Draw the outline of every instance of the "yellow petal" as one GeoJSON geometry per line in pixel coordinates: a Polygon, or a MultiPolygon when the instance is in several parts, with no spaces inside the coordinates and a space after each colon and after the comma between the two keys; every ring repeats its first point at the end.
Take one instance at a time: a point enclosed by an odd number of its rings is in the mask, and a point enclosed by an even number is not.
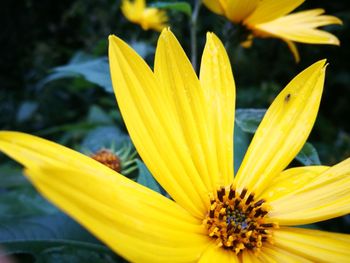
{"type": "Polygon", "coordinates": [[[300,167],[288,169],[276,176],[262,194],[262,196],[270,202],[272,202],[289,194],[299,190],[329,168],[328,166],[307,166],[303,167],[300,167]]]}
{"type": "Polygon", "coordinates": [[[226,17],[233,22],[238,23],[240,22],[252,13],[258,5],[260,1],[261,0],[219,0],[221,3],[223,7],[226,17]]]}
{"type": "Polygon", "coordinates": [[[211,128],[208,122],[209,118],[208,113],[211,113],[205,97],[205,91],[201,86],[199,81],[190,63],[180,45],[172,33],[168,30],[164,30],[159,39],[156,52],[155,65],[155,75],[158,80],[161,91],[159,93],[162,99],[168,107],[167,111],[173,113],[172,119],[168,125],[168,129],[176,132],[178,139],[173,143],[184,148],[182,155],[187,164],[188,174],[188,178],[197,178],[205,183],[207,191],[204,195],[208,198],[208,192],[212,192],[218,187],[216,178],[226,178],[220,175],[216,151],[215,149],[217,142],[216,134],[211,133],[211,128]]]}
{"type": "Polygon", "coordinates": [[[282,249],[276,246],[266,243],[262,246],[262,251],[259,255],[259,259],[260,258],[262,262],[277,263],[283,262],[286,263],[293,263],[298,262],[309,263],[313,262],[303,257],[298,255],[285,249],[282,249]]]}
{"type": "Polygon", "coordinates": [[[314,262],[349,262],[350,254],[350,235],[327,232],[323,231],[303,229],[293,228],[282,228],[274,231],[274,246],[288,251],[306,258],[314,262]]]}
{"type": "MultiPolygon", "coordinates": [[[[244,24],[248,25],[249,27],[252,26],[274,20],[289,13],[302,4],[306,0],[277,0],[279,1],[273,0],[261,0],[258,5],[254,11],[249,17],[244,20],[244,24]]],[[[247,2],[246,0],[241,2],[247,2]]]]}
{"type": "Polygon", "coordinates": [[[32,183],[51,201],[78,221],[109,246],[128,259],[133,261],[154,262],[166,261],[171,255],[175,261],[193,261],[197,259],[203,250],[209,244],[200,220],[196,219],[174,202],[132,181],[90,158],[79,153],[54,143],[34,136],[15,132],[0,132],[0,150],[21,163],[26,167],[25,173],[32,183]]]}
{"type": "Polygon", "coordinates": [[[147,8],[143,11],[142,16],[142,18],[140,22],[141,25],[144,30],[153,29],[160,32],[164,29],[167,25],[168,18],[165,11],[154,8],[147,8]]]}
{"type": "Polygon", "coordinates": [[[261,253],[260,253],[256,255],[251,251],[247,251],[246,248],[241,255],[241,261],[239,262],[250,263],[256,263],[263,262],[262,260],[261,253]]]}
{"type": "Polygon", "coordinates": [[[145,0],[136,0],[132,1],[128,0],[123,0],[122,3],[121,8],[122,12],[127,19],[133,22],[137,22],[136,23],[140,21],[142,14],[145,8],[145,0]]]}
{"type": "Polygon", "coordinates": [[[295,77],[277,97],[269,108],[257,130],[244,158],[236,178],[237,186],[241,191],[245,186],[258,195],[263,191],[270,182],[272,178],[281,172],[292,160],[301,149],[305,142],[313,126],[318,110],[323,88],[325,73],[325,60],[321,60],[308,68],[295,77]]]}
{"type": "Polygon", "coordinates": [[[324,11],[323,9],[315,9],[295,13],[276,19],[270,22],[255,25],[254,29],[262,32],[265,34],[280,38],[303,43],[318,44],[325,44],[340,45],[339,41],[336,36],[332,34],[322,30],[317,29],[318,27],[335,24],[342,24],[342,21],[336,17],[333,16],[323,15],[324,11]]]}
{"type": "Polygon", "coordinates": [[[300,61],[300,57],[296,44],[292,41],[285,39],[282,40],[288,45],[288,47],[290,50],[294,58],[296,63],[299,63],[300,61]]]}
{"type": "MultiPolygon", "coordinates": [[[[193,142],[199,142],[199,138],[192,138],[193,134],[204,133],[201,129],[205,124],[194,123],[186,129],[193,129],[188,133],[184,134],[180,125],[175,101],[168,97],[170,92],[176,92],[176,90],[168,90],[168,84],[158,81],[153,73],[143,60],[130,47],[117,37],[111,35],[109,49],[110,67],[112,80],[119,107],[133,142],[141,157],[156,179],[172,197],[178,203],[192,213],[200,218],[205,214],[208,201],[208,195],[207,190],[193,162],[195,160],[202,163],[200,167],[205,168],[205,159],[200,159],[203,155],[190,157],[189,144],[191,148],[199,154],[203,144],[197,144],[193,142]]],[[[180,116],[188,122],[194,121],[192,113],[199,114],[202,107],[194,109],[197,98],[193,98],[193,104],[187,104],[187,111],[189,106],[195,111],[185,116],[180,116]]],[[[191,87],[191,81],[189,78],[187,89],[182,91],[179,85],[176,96],[180,96],[196,87],[191,87]]],[[[181,61],[182,56],[176,53],[175,57],[181,61]]],[[[184,102],[186,100],[179,97],[178,101],[184,102]]],[[[170,47],[178,51],[178,46],[170,47]]],[[[170,51],[168,55],[175,56],[170,51]]],[[[162,34],[161,39],[167,37],[162,34]]],[[[169,39],[173,45],[174,40],[169,39]]]]}
{"type": "Polygon", "coordinates": [[[207,33],[207,39],[202,58],[200,73],[200,82],[203,89],[206,102],[206,109],[208,116],[207,128],[209,133],[209,138],[208,142],[210,149],[209,153],[211,157],[209,165],[210,172],[210,176],[215,185],[227,185],[232,183],[233,179],[233,135],[234,121],[235,99],[235,85],[229,59],[225,50],[220,40],[212,33],[207,33]]]}
{"type": "Polygon", "coordinates": [[[36,169],[27,169],[26,174],[44,196],[74,218],[119,254],[129,260],[136,262],[165,262],[170,256],[174,262],[195,261],[208,244],[207,236],[203,234],[204,230],[201,226],[201,222],[196,220],[185,211],[173,202],[148,189],[141,186],[130,180],[126,179],[119,175],[113,177],[100,173],[89,174],[83,171],[69,168],[65,169],[58,167],[36,169]]]}
{"type": "Polygon", "coordinates": [[[216,0],[203,0],[203,4],[209,9],[213,12],[220,15],[224,14],[224,11],[220,3],[220,1],[216,0]]]}
{"type": "MultiPolygon", "coordinates": [[[[272,210],[269,214],[272,220],[278,221],[281,225],[291,225],[306,224],[325,220],[350,213],[350,158],[328,169],[322,171],[322,167],[318,173],[312,175],[307,172],[305,176],[308,178],[303,185],[298,182],[299,188],[292,187],[288,193],[288,190],[283,191],[283,194],[279,193],[273,199],[270,203],[272,210]]],[[[296,181],[296,177],[292,177],[291,184],[296,181]]],[[[299,174],[301,181],[304,176],[304,173],[299,174]]],[[[285,187],[287,181],[285,180],[285,187]]]]}
{"type": "Polygon", "coordinates": [[[214,262],[231,263],[236,263],[240,262],[236,254],[232,251],[217,246],[216,244],[212,243],[204,252],[200,258],[198,262],[199,263],[210,263],[214,262]]]}

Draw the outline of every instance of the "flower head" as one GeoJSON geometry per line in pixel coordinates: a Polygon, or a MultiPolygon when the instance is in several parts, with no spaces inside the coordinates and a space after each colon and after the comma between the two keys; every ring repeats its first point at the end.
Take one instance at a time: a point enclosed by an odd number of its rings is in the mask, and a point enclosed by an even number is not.
{"type": "MultiPolygon", "coordinates": [[[[241,23],[249,29],[255,37],[270,37],[279,38],[286,42],[298,62],[299,55],[294,42],[313,44],[322,44],[339,45],[340,43],[337,37],[327,32],[316,28],[323,26],[335,24],[342,24],[342,21],[336,17],[327,15],[323,15],[324,9],[315,9],[288,14],[304,2],[304,0],[213,0],[203,0],[204,4],[212,11],[217,14],[225,16],[234,23],[241,23]]],[[[248,47],[253,37],[249,37],[247,42],[243,44],[248,47]]]]}
{"type": "Polygon", "coordinates": [[[167,22],[168,18],[165,12],[155,8],[146,7],[145,0],[123,0],[121,9],[125,17],[132,22],[139,24],[144,30],[152,29],[160,32],[163,28],[167,26],[167,22]]]}
{"type": "Polygon", "coordinates": [[[171,200],[122,176],[113,170],[90,158],[67,148],[31,135],[13,132],[0,132],[0,149],[25,166],[25,173],[37,188],[49,199],[59,206],[126,259],[137,262],[235,262],[269,261],[282,262],[288,259],[293,262],[306,261],[322,261],[345,262],[350,258],[350,235],[290,227],[324,220],[350,213],[350,158],[332,167],[317,166],[286,168],[305,143],[315,120],[320,102],[325,74],[325,60],[316,62],[293,79],[277,97],[266,113],[248,149],[244,159],[235,177],[233,173],[233,141],[235,94],[235,85],[228,57],[220,40],[213,33],[208,33],[201,66],[199,80],[181,47],[172,33],[166,28],[160,36],[156,52],[154,71],[121,39],[111,35],[109,54],[112,79],[118,103],[129,133],[140,155],[156,179],[171,196],[171,200]]]}

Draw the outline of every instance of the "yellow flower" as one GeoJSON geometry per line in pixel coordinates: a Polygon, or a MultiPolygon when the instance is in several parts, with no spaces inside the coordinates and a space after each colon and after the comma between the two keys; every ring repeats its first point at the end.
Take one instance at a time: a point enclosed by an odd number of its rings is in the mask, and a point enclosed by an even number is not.
{"type": "Polygon", "coordinates": [[[134,1],[126,0],[122,0],[122,5],[121,9],[125,17],[130,21],[138,24],[145,30],[153,29],[160,32],[163,28],[167,26],[167,21],[168,19],[165,11],[162,11],[156,8],[150,8],[146,7],[145,0],[132,0],[134,1]]]}
{"type": "MultiPolygon", "coordinates": [[[[336,17],[327,15],[323,15],[324,9],[315,9],[288,14],[304,2],[304,0],[213,0],[203,0],[204,4],[212,11],[217,14],[225,16],[234,23],[241,23],[252,31],[253,35],[260,37],[270,37],[279,38],[286,42],[293,54],[296,60],[299,61],[299,55],[296,46],[292,41],[311,44],[323,44],[340,45],[338,38],[332,34],[316,28],[323,26],[334,24],[342,24],[342,21],[336,17]]],[[[251,37],[243,45],[248,47],[251,42],[251,37]]]]}
{"type": "Polygon", "coordinates": [[[73,217],[123,257],[134,262],[248,262],[260,260],[266,262],[295,262],[320,261],[347,262],[350,257],[350,235],[341,234],[291,227],[320,221],[346,214],[350,212],[350,158],[332,167],[322,166],[298,167],[284,170],[303,146],[312,128],[319,107],[325,76],[325,60],[315,63],[295,77],[277,97],[268,110],[257,131],[236,176],[233,175],[233,141],[235,94],[235,86],[228,57],[220,40],[213,33],[208,33],[202,60],[199,80],[177,39],[169,30],[164,29],[159,39],[155,59],[154,71],[122,40],[114,36],[110,37],[109,59],[113,84],[119,106],[130,135],[141,157],[157,180],[171,196],[171,200],[126,178],[93,159],[72,150],[40,138],[22,133],[5,131],[0,133],[0,149],[13,158],[24,165],[26,175],[42,194],[73,217]]]}

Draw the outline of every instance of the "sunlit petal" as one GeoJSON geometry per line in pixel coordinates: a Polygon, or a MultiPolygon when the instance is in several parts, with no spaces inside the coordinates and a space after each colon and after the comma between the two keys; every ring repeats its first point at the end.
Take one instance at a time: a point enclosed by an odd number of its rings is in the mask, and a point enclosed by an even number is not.
{"type": "Polygon", "coordinates": [[[257,130],[244,158],[236,178],[237,185],[239,189],[247,188],[259,195],[264,190],[271,180],[287,166],[301,149],[305,142],[311,130],[317,115],[323,88],[325,73],[325,59],[314,64],[295,77],[277,97],[269,108],[257,130]]]}
{"type": "Polygon", "coordinates": [[[208,112],[208,120],[207,127],[210,138],[207,142],[210,148],[211,162],[206,164],[209,166],[211,178],[215,186],[232,184],[233,178],[233,138],[235,99],[235,85],[229,60],[225,50],[220,40],[212,33],[207,33],[207,42],[204,49],[201,65],[200,74],[200,82],[205,94],[206,106],[205,110],[208,112]]]}
{"type": "MultiPolygon", "coordinates": [[[[290,191],[283,191],[277,194],[270,203],[272,210],[270,213],[271,220],[275,220],[284,225],[294,225],[305,224],[325,220],[350,213],[350,158],[328,169],[320,168],[318,173],[311,174],[307,171],[298,175],[301,181],[305,180],[303,185],[296,181],[296,176],[292,176],[291,181],[291,187],[290,191]],[[300,187],[294,187],[293,182],[300,187]],[[307,179],[304,179],[304,174],[307,179]]],[[[281,184],[286,185],[287,179],[281,184]]]]}
{"type": "Polygon", "coordinates": [[[285,250],[315,262],[348,262],[350,257],[350,235],[327,232],[323,231],[294,228],[282,228],[274,232],[274,237],[275,241],[274,246],[285,250]]]}
{"type": "MultiPolygon", "coordinates": [[[[201,140],[192,136],[205,132],[193,123],[185,129],[192,129],[189,133],[184,134],[179,123],[179,117],[175,106],[176,100],[169,103],[169,93],[168,86],[163,86],[164,83],[158,81],[149,67],[130,47],[117,37],[111,36],[109,54],[112,80],[114,89],[121,112],[131,137],[140,155],[152,173],[159,182],[177,202],[197,216],[201,218],[206,211],[206,205],[208,201],[208,195],[207,190],[196,168],[200,167],[205,171],[205,161],[201,152],[202,144],[198,144],[201,140]],[[188,144],[193,144],[192,150],[200,155],[191,157],[188,144]],[[195,167],[194,161],[198,162],[195,167]]],[[[198,104],[192,105],[187,104],[188,115],[180,117],[185,119],[189,125],[192,117],[191,113],[198,115],[201,108],[198,104]],[[194,107],[198,107],[194,112],[189,111],[194,107]]],[[[183,103],[187,102],[184,98],[187,86],[174,85],[179,89],[176,95],[183,103]]],[[[197,78],[197,82],[188,80],[189,84],[193,83],[198,85],[192,88],[197,88],[199,93],[199,83],[197,78]]],[[[184,58],[177,55],[178,59],[184,58]]],[[[159,38],[167,37],[163,35],[159,38]]]]}

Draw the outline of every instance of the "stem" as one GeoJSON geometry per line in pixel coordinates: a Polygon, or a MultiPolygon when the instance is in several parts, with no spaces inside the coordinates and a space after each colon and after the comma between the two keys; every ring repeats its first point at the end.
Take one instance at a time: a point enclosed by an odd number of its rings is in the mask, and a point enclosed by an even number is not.
{"type": "Polygon", "coordinates": [[[190,26],[191,44],[191,61],[194,69],[196,72],[197,66],[197,33],[196,35],[197,27],[197,22],[199,11],[201,4],[202,1],[200,0],[195,0],[193,12],[191,18],[190,26]]]}

